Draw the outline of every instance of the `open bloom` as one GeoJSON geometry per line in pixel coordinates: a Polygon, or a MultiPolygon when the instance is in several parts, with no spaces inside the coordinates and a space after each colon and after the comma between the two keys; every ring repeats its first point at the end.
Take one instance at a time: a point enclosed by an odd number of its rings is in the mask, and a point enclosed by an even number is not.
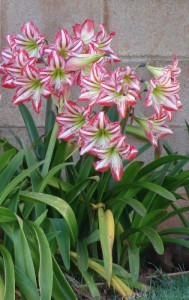
{"type": "Polygon", "coordinates": [[[80,154],[83,155],[83,154],[91,151],[91,149],[95,147],[95,148],[102,149],[106,148],[110,140],[117,136],[121,135],[121,130],[119,122],[111,122],[104,112],[99,112],[86,124],[87,125],[82,127],[80,131],[80,135],[82,139],[81,150],[80,154]]]}
{"type": "Polygon", "coordinates": [[[110,167],[113,177],[114,177],[116,181],[120,181],[122,177],[123,171],[122,157],[123,158],[129,160],[131,160],[135,158],[137,154],[137,150],[134,146],[130,144],[126,144],[126,137],[122,136],[118,136],[109,142],[109,144],[106,149],[95,149],[95,148],[90,152],[93,154],[97,156],[101,160],[94,163],[94,167],[97,171],[104,172],[108,170],[110,167]]]}
{"type": "Polygon", "coordinates": [[[58,139],[62,139],[67,141],[69,140],[73,140],[78,144],[80,143],[79,132],[81,127],[85,125],[88,120],[91,113],[91,111],[90,107],[83,107],[79,106],[76,102],[69,100],[67,101],[66,102],[65,100],[63,113],[57,115],[56,117],[56,121],[59,125],[59,130],[57,136],[58,139]]]}
{"type": "Polygon", "coordinates": [[[59,54],[66,58],[67,57],[71,54],[69,53],[82,53],[84,49],[84,45],[83,41],[77,38],[73,38],[67,30],[63,29],[61,29],[61,30],[57,32],[55,36],[54,43],[46,46],[43,48],[42,55],[46,54],[50,54],[52,50],[56,50],[59,54]]]}
{"type": "Polygon", "coordinates": [[[27,22],[29,23],[24,23],[21,28],[23,35],[19,34],[12,34],[7,36],[7,40],[11,49],[15,49],[17,51],[20,49],[26,49],[29,54],[30,57],[34,57],[34,56],[38,58],[42,55],[40,54],[42,49],[45,45],[45,37],[41,35],[39,29],[35,26],[33,22],[27,22]]]}
{"type": "Polygon", "coordinates": [[[17,85],[17,88],[16,93],[13,98],[13,103],[15,104],[19,104],[31,100],[35,112],[39,113],[42,101],[42,97],[43,95],[46,99],[47,98],[52,94],[52,87],[47,84],[43,82],[40,78],[40,71],[33,66],[28,64],[22,69],[22,76],[15,79],[13,83],[17,85]]]}
{"type": "Polygon", "coordinates": [[[182,107],[178,93],[180,89],[179,84],[178,82],[172,82],[171,79],[171,75],[169,71],[168,71],[156,79],[150,81],[150,86],[147,92],[146,97],[146,101],[145,103],[146,107],[153,105],[154,109],[157,114],[160,114],[161,109],[163,108],[168,111],[178,111],[178,109],[182,107]]]}
{"type": "Polygon", "coordinates": [[[101,89],[101,83],[103,79],[108,73],[108,72],[104,67],[100,67],[97,63],[94,63],[91,68],[90,73],[90,74],[85,76],[81,76],[80,84],[81,88],[81,90],[79,98],[80,101],[89,101],[91,106],[92,105],[93,105],[97,99],[100,93],[101,89]]]}
{"type": "Polygon", "coordinates": [[[128,106],[132,106],[136,104],[136,99],[140,97],[139,90],[140,92],[140,83],[136,75],[134,75],[134,71],[130,68],[126,68],[125,70],[121,68],[117,68],[111,75],[110,79],[106,81],[102,82],[101,87],[102,87],[102,91],[97,100],[98,104],[106,106],[110,106],[116,104],[118,112],[122,118],[125,118],[127,113],[128,106]]]}
{"type": "Polygon", "coordinates": [[[14,83],[14,79],[21,76],[21,74],[23,67],[27,64],[32,65],[35,67],[36,62],[36,58],[35,57],[31,58],[30,59],[28,53],[25,49],[17,51],[14,56],[10,59],[9,63],[5,64],[4,65],[4,71],[5,75],[2,78],[2,86],[8,88],[13,88],[17,86],[14,83]]]}
{"type": "Polygon", "coordinates": [[[48,66],[46,67],[41,68],[40,71],[41,78],[52,85],[54,90],[54,94],[58,96],[58,97],[63,93],[65,84],[69,84],[70,86],[74,84],[75,77],[74,76],[75,72],[66,72],[65,69],[65,58],[58,54],[57,50],[53,50],[50,54],[48,58],[48,66]]]}
{"type": "Polygon", "coordinates": [[[94,36],[94,20],[86,19],[82,25],[78,24],[76,24],[72,27],[75,35],[76,37],[81,39],[85,44],[87,44],[91,42],[94,36]]]}
{"type": "Polygon", "coordinates": [[[158,117],[155,113],[152,117],[148,118],[143,118],[135,117],[136,122],[139,123],[142,128],[143,128],[146,135],[153,146],[156,147],[158,146],[158,142],[159,138],[162,138],[168,135],[172,135],[173,133],[170,128],[166,125],[165,124],[166,118],[167,120],[167,116],[168,115],[164,114],[160,117],[158,117]]]}

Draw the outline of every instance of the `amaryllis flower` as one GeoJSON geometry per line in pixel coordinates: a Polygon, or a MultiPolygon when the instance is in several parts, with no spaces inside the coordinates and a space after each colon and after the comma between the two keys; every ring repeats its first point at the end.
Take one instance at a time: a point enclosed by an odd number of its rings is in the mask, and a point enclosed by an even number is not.
{"type": "Polygon", "coordinates": [[[123,169],[122,158],[126,159],[127,160],[132,160],[136,157],[137,153],[137,149],[132,145],[130,144],[126,144],[126,137],[124,136],[118,136],[109,142],[109,144],[106,149],[95,149],[95,148],[90,152],[93,154],[97,156],[101,160],[94,163],[94,167],[97,171],[104,172],[108,170],[110,167],[113,176],[116,181],[120,181],[122,179],[123,169]]]}
{"type": "Polygon", "coordinates": [[[48,58],[48,66],[40,69],[40,75],[43,80],[51,84],[52,85],[54,90],[54,94],[58,96],[58,97],[64,92],[64,88],[65,84],[69,84],[70,86],[74,84],[75,77],[75,73],[73,72],[66,72],[65,69],[65,59],[63,56],[59,55],[57,51],[53,50],[50,54],[48,58]]]}
{"type": "Polygon", "coordinates": [[[146,135],[151,143],[154,147],[158,147],[158,140],[168,135],[172,135],[173,133],[170,128],[166,125],[165,126],[165,122],[167,118],[167,114],[166,113],[159,117],[155,114],[151,117],[147,118],[144,117],[144,118],[135,117],[136,122],[142,127],[146,135]]]}
{"type": "Polygon", "coordinates": [[[23,24],[21,28],[21,33],[22,31],[23,35],[19,34],[12,34],[7,36],[7,40],[11,49],[15,49],[16,51],[20,49],[24,49],[28,52],[30,57],[35,57],[39,58],[41,56],[40,53],[42,49],[45,45],[45,37],[41,35],[39,29],[35,26],[33,22],[30,22],[23,24]]]}
{"type": "Polygon", "coordinates": [[[90,70],[90,74],[86,76],[81,76],[80,82],[81,90],[79,98],[80,101],[88,101],[90,102],[89,105],[93,105],[97,99],[100,93],[101,89],[101,83],[104,77],[107,76],[108,72],[106,68],[105,67],[101,67],[96,63],[94,63],[91,68],[90,70]]]}
{"type": "Polygon", "coordinates": [[[122,68],[117,68],[111,75],[110,79],[104,82],[104,80],[101,84],[102,91],[97,100],[98,104],[106,106],[110,106],[115,104],[117,105],[117,109],[121,117],[124,118],[126,117],[128,107],[136,104],[136,99],[141,97],[139,93],[140,89],[140,83],[136,75],[134,77],[134,73],[131,68],[127,68],[124,72],[122,68]]]}
{"type": "Polygon", "coordinates": [[[63,29],[59,31],[56,34],[54,41],[54,43],[46,46],[43,49],[42,55],[46,54],[50,54],[52,50],[56,50],[58,53],[64,57],[68,57],[70,54],[71,53],[82,53],[84,49],[84,43],[81,39],[75,38],[73,38],[67,30],[63,29]]]}
{"type": "Polygon", "coordinates": [[[43,95],[46,99],[47,98],[52,94],[52,87],[46,83],[43,82],[40,77],[40,71],[32,65],[27,64],[22,70],[22,76],[15,79],[14,82],[18,87],[17,88],[16,93],[13,98],[13,103],[15,104],[19,104],[31,100],[35,112],[39,113],[40,107],[41,107],[42,97],[43,95]]]}
{"type": "Polygon", "coordinates": [[[170,71],[168,71],[156,79],[150,81],[150,86],[147,92],[146,97],[146,101],[145,103],[146,107],[153,106],[155,110],[155,112],[159,115],[162,108],[163,108],[168,111],[178,111],[178,109],[182,107],[178,93],[180,89],[179,84],[177,81],[172,83],[170,71]]]}
{"type": "Polygon", "coordinates": [[[78,144],[80,143],[79,134],[80,128],[85,125],[88,120],[91,113],[91,108],[89,107],[83,107],[79,106],[76,102],[69,100],[67,101],[66,102],[65,100],[63,113],[57,115],[56,117],[56,121],[59,125],[59,130],[57,136],[58,139],[62,139],[67,141],[69,140],[73,140],[78,144]]]}
{"type": "Polygon", "coordinates": [[[90,154],[91,149],[95,147],[95,148],[102,149],[106,148],[110,141],[111,140],[115,137],[121,135],[121,128],[119,122],[111,122],[104,112],[99,112],[95,114],[95,115],[87,124],[87,125],[82,127],[80,131],[80,135],[82,139],[81,150],[80,154],[83,155],[83,154],[89,152],[90,154]]]}
{"type": "Polygon", "coordinates": [[[91,42],[94,36],[94,20],[86,19],[82,25],[78,24],[77,24],[72,27],[75,35],[76,37],[81,39],[85,44],[87,44],[91,42]]]}
{"type": "Polygon", "coordinates": [[[25,49],[17,51],[14,56],[10,59],[9,63],[5,64],[4,65],[4,71],[6,75],[5,74],[2,78],[2,86],[8,88],[13,88],[17,86],[14,83],[14,79],[21,76],[21,74],[23,67],[27,64],[32,65],[35,67],[36,62],[36,58],[35,57],[29,58],[28,52],[25,49]]]}
{"type": "Polygon", "coordinates": [[[115,32],[111,32],[109,35],[107,32],[105,29],[105,28],[104,24],[100,24],[101,30],[101,31],[96,34],[95,39],[94,37],[92,44],[93,42],[95,46],[98,50],[103,51],[107,54],[108,54],[111,59],[115,62],[120,62],[120,60],[117,56],[115,52],[110,45],[111,41],[115,34],[115,32]]]}
{"type": "Polygon", "coordinates": [[[174,54],[173,59],[173,63],[162,68],[159,67],[155,67],[148,65],[145,66],[147,70],[148,70],[157,78],[164,74],[165,73],[170,72],[171,80],[175,82],[181,71],[181,70],[178,66],[178,60],[176,56],[174,54]]]}

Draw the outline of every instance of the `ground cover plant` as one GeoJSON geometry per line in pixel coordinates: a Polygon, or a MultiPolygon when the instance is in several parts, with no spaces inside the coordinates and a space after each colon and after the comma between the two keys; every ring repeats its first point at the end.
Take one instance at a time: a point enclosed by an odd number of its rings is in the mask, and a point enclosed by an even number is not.
{"type": "Polygon", "coordinates": [[[0,279],[2,299],[8,300],[15,299],[15,294],[22,299],[41,300],[78,299],[82,292],[74,282],[84,280],[91,297],[101,298],[100,284],[106,282],[106,289],[111,287],[121,296],[128,298],[133,295],[134,289],[148,290],[148,287],[138,281],[141,256],[151,243],[157,253],[163,254],[165,242],[179,243],[189,248],[189,242],[168,236],[173,232],[189,235],[188,221],[184,214],[189,207],[179,208],[175,201],[181,197],[177,192],[177,188],[184,187],[188,193],[188,171],[184,171],[183,167],[188,161],[188,155],[174,154],[166,143],[163,143],[168,155],[159,158],[159,147],[160,139],[173,133],[166,123],[172,121],[172,114],[181,108],[178,77],[180,70],[176,56],[170,65],[159,68],[144,64],[137,67],[144,68],[152,74],[152,78],[149,82],[139,78],[135,70],[128,66],[110,71],[107,65],[120,61],[110,44],[115,33],[108,34],[101,23],[99,33],[94,33],[94,21],[86,20],[82,25],[76,24],[73,28],[73,36],[65,28],[56,33],[54,43],[48,44],[36,26],[31,22],[24,24],[21,29],[22,34],[11,34],[7,36],[8,47],[2,49],[0,71],[2,75],[2,87],[16,89],[12,102],[19,107],[31,144],[27,146],[21,138],[14,133],[18,148],[5,139],[1,139],[0,170],[0,214],[1,240],[0,279]],[[28,101],[32,101],[32,107],[36,113],[40,113],[42,101],[46,104],[46,117],[44,127],[44,134],[40,135],[31,112],[26,105],[28,101]],[[158,232],[157,228],[160,223],[177,213],[185,227],[166,230],[158,232]],[[129,131],[145,139],[144,143],[138,150],[134,145],[127,143],[126,136],[129,131]],[[156,159],[146,166],[139,156],[151,147],[155,147],[156,159]],[[137,105],[139,101],[149,108],[149,116],[137,116],[137,105]],[[74,87],[79,89],[78,99],[70,99],[70,92],[74,87]],[[174,211],[168,214],[166,209],[171,204],[174,211]]]}

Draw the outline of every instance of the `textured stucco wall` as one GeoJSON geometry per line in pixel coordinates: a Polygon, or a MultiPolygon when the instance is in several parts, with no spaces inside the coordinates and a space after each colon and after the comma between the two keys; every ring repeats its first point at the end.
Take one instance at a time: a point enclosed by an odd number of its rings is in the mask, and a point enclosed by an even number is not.
{"type": "MultiPolygon", "coordinates": [[[[10,33],[18,33],[23,22],[32,21],[40,28],[41,33],[46,35],[49,41],[52,42],[56,31],[63,28],[70,30],[75,23],[81,23],[87,18],[94,19],[97,29],[100,22],[106,23],[107,32],[116,31],[116,36],[112,45],[122,59],[121,65],[128,64],[132,66],[142,62],[149,61],[152,65],[155,61],[159,65],[163,66],[170,63],[173,53],[178,56],[182,70],[180,78],[181,84],[181,90],[180,94],[183,105],[182,109],[179,113],[175,114],[171,126],[176,134],[167,139],[175,151],[185,153],[189,151],[189,139],[185,125],[185,120],[189,121],[189,13],[189,0],[85,0],[18,0],[0,0],[1,10],[0,26],[1,30],[1,38],[0,43],[1,47],[6,46],[4,36],[10,33]]],[[[19,113],[18,108],[12,105],[11,100],[12,93],[6,90],[1,90],[2,98],[0,105],[1,116],[0,131],[1,136],[5,135],[10,137],[9,127],[13,128],[22,136],[26,135],[19,113]]],[[[39,127],[43,127],[44,113],[43,110],[40,115],[36,117],[37,123],[39,127]]]]}

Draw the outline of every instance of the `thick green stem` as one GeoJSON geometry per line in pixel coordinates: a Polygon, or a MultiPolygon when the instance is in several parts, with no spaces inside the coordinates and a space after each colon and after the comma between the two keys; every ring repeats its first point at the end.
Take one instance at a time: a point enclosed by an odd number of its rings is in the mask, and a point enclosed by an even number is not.
{"type": "Polygon", "coordinates": [[[56,137],[58,129],[58,125],[59,124],[55,123],[53,129],[49,143],[46,154],[45,158],[45,162],[43,166],[41,174],[43,177],[48,173],[50,164],[51,162],[52,157],[56,141],[56,137]]]}

